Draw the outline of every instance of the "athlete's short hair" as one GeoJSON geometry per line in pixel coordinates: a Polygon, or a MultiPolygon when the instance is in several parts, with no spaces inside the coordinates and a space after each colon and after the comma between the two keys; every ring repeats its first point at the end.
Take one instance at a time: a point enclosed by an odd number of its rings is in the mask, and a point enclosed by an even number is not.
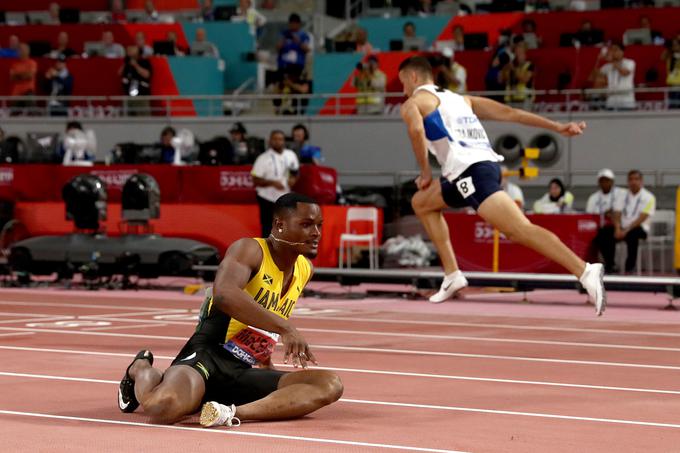
{"type": "Polygon", "coordinates": [[[290,213],[294,212],[297,208],[298,203],[313,204],[318,204],[316,200],[308,196],[294,192],[290,192],[279,197],[274,204],[273,212],[274,216],[284,217],[290,213]]]}
{"type": "Polygon", "coordinates": [[[428,78],[433,78],[432,67],[426,57],[420,56],[412,56],[403,61],[402,62],[399,67],[399,71],[406,70],[410,70],[414,71],[419,74],[428,78]]]}

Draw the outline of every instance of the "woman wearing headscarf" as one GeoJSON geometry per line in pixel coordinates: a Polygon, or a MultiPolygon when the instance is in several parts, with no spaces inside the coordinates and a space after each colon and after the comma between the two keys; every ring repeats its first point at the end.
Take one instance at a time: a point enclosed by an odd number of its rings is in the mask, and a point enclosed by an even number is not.
{"type": "Polygon", "coordinates": [[[549,214],[553,214],[560,213],[571,210],[574,198],[570,192],[566,190],[562,181],[558,178],[553,178],[549,184],[549,191],[538,200],[535,202],[533,207],[534,213],[549,214]]]}

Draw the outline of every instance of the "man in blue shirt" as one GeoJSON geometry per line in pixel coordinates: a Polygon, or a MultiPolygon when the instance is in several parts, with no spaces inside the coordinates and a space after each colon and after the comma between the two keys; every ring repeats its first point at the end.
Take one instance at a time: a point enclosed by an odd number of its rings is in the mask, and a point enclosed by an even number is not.
{"type": "Polygon", "coordinates": [[[277,47],[279,52],[277,62],[279,70],[284,70],[287,66],[294,65],[304,67],[306,59],[306,55],[310,50],[310,37],[305,31],[301,30],[302,25],[300,16],[294,13],[289,16],[288,29],[281,32],[280,39],[277,47]]]}

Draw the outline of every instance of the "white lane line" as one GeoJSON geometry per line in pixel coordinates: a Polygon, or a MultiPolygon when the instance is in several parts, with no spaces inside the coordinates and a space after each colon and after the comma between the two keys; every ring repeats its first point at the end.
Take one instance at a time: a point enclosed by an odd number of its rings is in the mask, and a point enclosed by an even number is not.
{"type": "Polygon", "coordinates": [[[328,444],[344,445],[358,447],[366,447],[399,450],[439,453],[466,453],[461,451],[397,445],[395,444],[384,444],[334,439],[284,435],[252,432],[244,431],[241,427],[237,430],[215,429],[196,428],[192,427],[169,425],[155,425],[144,423],[70,416],[48,414],[29,412],[23,412],[7,410],[0,410],[0,414],[29,417],[45,418],[52,419],[105,424],[129,426],[156,429],[163,429],[200,432],[206,434],[208,433],[226,435],[255,437],[298,441],[328,444]]]}
{"type": "Polygon", "coordinates": [[[32,322],[50,322],[62,320],[71,320],[75,318],[72,316],[54,316],[52,317],[35,317],[0,321],[0,324],[8,324],[32,322]]]}
{"type": "Polygon", "coordinates": [[[571,342],[544,340],[535,340],[485,337],[446,335],[441,335],[410,333],[385,332],[353,330],[321,329],[311,328],[298,328],[298,331],[320,333],[327,333],[353,335],[380,336],[393,337],[423,339],[452,340],[458,340],[476,342],[489,342],[512,343],[541,345],[577,347],[637,350],[675,352],[680,352],[680,348],[628,345],[601,343],[571,342]]]}
{"type": "Polygon", "coordinates": [[[19,336],[33,335],[36,333],[32,332],[19,332],[15,333],[0,333],[1,338],[2,337],[19,336]]]}
{"type": "MultiPolygon", "coordinates": [[[[408,372],[402,371],[377,370],[322,366],[317,369],[322,369],[341,372],[365,374],[372,374],[396,376],[440,379],[485,382],[544,386],[587,389],[661,394],[680,395],[680,391],[656,389],[605,386],[544,381],[536,381],[466,376],[408,372]]],[[[75,350],[67,349],[38,348],[15,346],[0,346],[0,350],[12,350],[28,352],[39,352],[116,357],[131,359],[135,355],[131,353],[121,353],[75,350]]],[[[175,360],[173,356],[154,355],[154,359],[175,360]]],[[[275,366],[281,368],[293,368],[293,365],[276,363],[275,366]]]]}
{"type": "Polygon", "coordinates": [[[381,348],[361,347],[333,345],[310,345],[314,349],[341,350],[352,351],[415,355],[422,356],[430,356],[453,357],[506,360],[566,364],[624,367],[656,369],[675,370],[680,370],[680,366],[645,364],[614,362],[590,361],[563,359],[539,358],[532,357],[512,356],[477,354],[446,352],[440,352],[398,349],[381,348]]]}
{"type": "MultiPolygon", "coordinates": [[[[680,332],[636,331],[630,331],[614,329],[584,328],[576,328],[552,326],[535,326],[516,324],[460,322],[414,320],[404,320],[380,318],[366,318],[363,314],[359,317],[335,316],[301,316],[297,318],[311,321],[318,320],[344,321],[370,323],[380,323],[414,325],[425,325],[459,327],[486,328],[493,328],[513,330],[548,331],[559,332],[596,333],[632,336],[652,336],[680,338],[680,332]]],[[[143,311],[138,311],[126,313],[117,313],[94,315],[82,315],[77,317],[86,319],[93,318],[109,320],[105,318],[117,318],[125,316],[138,316],[168,314],[198,314],[188,309],[170,309],[142,307],[143,311]]],[[[0,315],[4,314],[8,316],[56,316],[47,314],[23,313],[0,313],[0,315]]],[[[76,304],[42,304],[53,306],[86,307],[94,307],[99,308],[103,306],[96,306],[76,304]]],[[[176,321],[168,320],[169,324],[188,325],[195,325],[194,321],[176,321]]],[[[140,321],[137,319],[119,319],[123,321],[140,321]]],[[[555,320],[564,321],[564,319],[554,318],[555,320]]],[[[133,310],[136,307],[124,307],[133,310]]],[[[624,323],[624,321],[611,321],[619,323],[624,323]]],[[[104,306],[114,308],[123,308],[121,307],[104,306]]],[[[540,319],[554,319],[552,318],[536,318],[540,319]]],[[[625,329],[626,325],[621,327],[625,329]]]]}
{"type": "MultiPolygon", "coordinates": [[[[617,424],[636,425],[656,427],[676,428],[680,428],[680,424],[674,424],[618,419],[598,418],[556,414],[500,410],[464,407],[408,403],[342,398],[338,401],[345,403],[349,403],[423,409],[466,412],[520,416],[581,421],[590,421],[617,424]]],[[[0,376],[72,381],[119,385],[118,381],[103,380],[87,378],[78,378],[19,373],[0,372],[0,376]]]]}
{"type": "Polygon", "coordinates": [[[311,315],[304,318],[295,318],[296,320],[303,319],[312,321],[319,320],[331,320],[346,321],[362,323],[378,323],[431,326],[458,327],[485,328],[492,328],[514,330],[543,331],[584,333],[593,333],[612,334],[630,336],[652,336],[680,338],[680,333],[672,332],[644,331],[628,331],[612,329],[578,328],[551,326],[535,326],[516,324],[482,323],[415,320],[404,320],[380,318],[352,317],[318,316],[311,315]]]}
{"type": "Polygon", "coordinates": [[[163,324],[153,324],[148,323],[144,324],[136,324],[117,326],[110,326],[94,327],[84,328],[81,330],[90,331],[99,331],[118,330],[125,329],[138,328],[159,327],[163,327],[163,324]]]}
{"type": "MultiPolygon", "coordinates": [[[[139,311],[157,311],[161,310],[165,311],[184,310],[180,308],[148,307],[135,305],[108,305],[104,303],[100,304],[83,304],[63,302],[40,302],[18,301],[3,299],[0,301],[0,305],[19,306],[44,307],[62,307],[83,308],[106,309],[114,309],[133,310],[135,313],[139,311]]],[[[196,308],[200,307],[200,303],[197,299],[196,308]]]]}
{"type": "Polygon", "coordinates": [[[59,315],[52,314],[38,313],[14,312],[0,312],[0,316],[17,317],[22,317],[26,316],[33,317],[48,317],[61,316],[59,315]]]}
{"type": "MultiPolygon", "coordinates": [[[[670,352],[680,352],[680,348],[604,343],[572,342],[548,340],[537,340],[487,337],[456,335],[448,335],[413,333],[390,332],[369,330],[352,330],[309,328],[299,327],[298,331],[328,334],[334,334],[357,335],[391,337],[423,339],[450,340],[478,342],[487,342],[510,343],[572,347],[582,347],[606,349],[619,349],[670,352]]],[[[106,316],[88,315],[79,317],[79,319],[126,322],[140,322],[140,319],[108,318],[106,316]]],[[[143,322],[175,325],[194,326],[196,322],[164,320],[145,320],[143,322]]]]}
{"type": "Polygon", "coordinates": [[[542,413],[510,411],[450,406],[430,405],[403,403],[348,399],[343,398],[340,401],[351,403],[377,405],[418,408],[452,411],[507,415],[546,418],[581,421],[589,421],[614,424],[636,425],[643,426],[674,428],[680,428],[680,424],[674,424],[651,422],[638,421],[621,419],[614,419],[574,416],[542,413]]]}
{"type": "MultiPolygon", "coordinates": [[[[528,357],[518,356],[512,356],[477,354],[449,352],[441,352],[384,348],[311,344],[312,349],[320,349],[344,351],[354,351],[427,356],[453,357],[487,359],[519,361],[550,363],[604,366],[670,370],[680,370],[680,366],[649,364],[642,364],[619,362],[587,361],[579,360],[528,357]]],[[[149,335],[117,333],[72,331],[53,329],[35,329],[0,327],[0,330],[25,331],[36,333],[54,333],[63,334],[108,336],[147,339],[156,339],[186,342],[188,338],[184,337],[149,335]]]]}

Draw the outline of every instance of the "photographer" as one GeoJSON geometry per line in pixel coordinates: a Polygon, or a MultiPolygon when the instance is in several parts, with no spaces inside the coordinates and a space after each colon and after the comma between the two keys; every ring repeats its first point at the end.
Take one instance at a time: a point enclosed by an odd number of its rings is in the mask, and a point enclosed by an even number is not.
{"type": "Polygon", "coordinates": [[[279,41],[277,45],[278,53],[277,65],[280,71],[284,70],[290,65],[304,67],[306,63],[306,56],[310,49],[311,40],[309,35],[302,29],[301,19],[298,14],[294,13],[290,15],[288,23],[288,29],[281,32],[279,41]]]}
{"type": "Polygon", "coordinates": [[[295,65],[289,65],[283,72],[282,77],[279,82],[275,83],[273,93],[285,96],[278,98],[274,98],[273,103],[277,114],[290,115],[304,115],[309,99],[300,99],[297,95],[309,94],[312,90],[312,83],[307,78],[302,67],[295,65]]]}
{"type": "Polygon", "coordinates": [[[127,56],[124,61],[124,65],[120,68],[119,72],[124,93],[132,98],[127,101],[128,105],[128,115],[132,116],[137,115],[144,116],[149,114],[150,106],[148,99],[139,99],[138,96],[149,96],[151,93],[150,84],[152,72],[151,63],[146,59],[139,56],[139,47],[133,45],[127,47],[127,56]]]}
{"type": "Polygon", "coordinates": [[[386,86],[386,74],[379,69],[378,60],[375,55],[369,56],[366,64],[360,63],[357,66],[353,81],[353,85],[359,93],[365,94],[356,98],[357,114],[379,114],[383,112],[385,100],[383,96],[375,93],[384,93],[386,86]]]}
{"type": "Polygon", "coordinates": [[[597,59],[595,67],[590,76],[590,81],[593,82],[601,75],[605,76],[607,80],[607,88],[611,91],[607,94],[606,107],[609,110],[630,110],[636,108],[634,88],[634,79],[636,64],[634,60],[624,58],[624,46],[619,43],[615,43],[608,47],[603,47],[597,59]],[[604,58],[606,62],[602,67],[598,67],[604,58]]]}

